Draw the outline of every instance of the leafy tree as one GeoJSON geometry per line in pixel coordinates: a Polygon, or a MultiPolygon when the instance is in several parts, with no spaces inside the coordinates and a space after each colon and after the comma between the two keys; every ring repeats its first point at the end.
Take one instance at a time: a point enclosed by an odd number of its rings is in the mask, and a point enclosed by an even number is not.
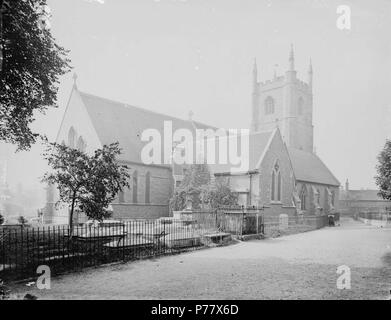
{"type": "Polygon", "coordinates": [[[180,187],[174,190],[174,193],[171,199],[170,200],[170,208],[174,211],[179,211],[185,209],[186,205],[186,197],[187,193],[185,189],[180,187]]]}
{"type": "Polygon", "coordinates": [[[18,223],[22,224],[23,225],[27,224],[28,221],[27,220],[24,216],[19,216],[18,219],[18,223]]]}
{"type": "Polygon", "coordinates": [[[226,206],[237,205],[238,201],[238,194],[233,192],[232,191],[228,182],[226,179],[216,179],[214,182],[210,183],[204,187],[201,193],[201,198],[203,202],[209,204],[210,208],[215,209],[221,206],[226,206]]]}
{"type": "Polygon", "coordinates": [[[62,204],[69,204],[70,206],[69,224],[72,231],[73,221],[73,215],[75,210],[84,194],[88,192],[86,188],[88,181],[88,155],[76,149],[70,148],[64,145],[53,143],[47,143],[44,155],[44,157],[53,171],[45,174],[42,181],[53,185],[57,185],[59,192],[59,199],[55,206],[62,204]]]}
{"type": "Polygon", "coordinates": [[[124,187],[129,187],[128,181],[130,176],[127,171],[127,167],[119,164],[116,160],[116,158],[121,152],[117,143],[107,146],[105,146],[101,149],[96,150],[94,154],[90,159],[88,175],[89,175],[88,183],[87,187],[88,193],[82,197],[79,207],[90,219],[99,220],[109,217],[111,213],[108,209],[110,204],[124,187]]]}
{"type": "Polygon", "coordinates": [[[377,175],[375,178],[376,183],[379,188],[379,194],[382,198],[387,200],[391,200],[391,140],[387,140],[383,149],[378,156],[378,164],[376,167],[377,171],[377,175]]]}
{"type": "Polygon", "coordinates": [[[190,186],[194,188],[198,188],[201,186],[208,184],[210,180],[210,173],[208,165],[204,164],[192,164],[186,171],[181,185],[185,187],[186,186],[190,186]]]}
{"type": "Polygon", "coordinates": [[[58,45],[52,35],[48,26],[49,11],[47,9],[46,0],[0,0],[0,135],[0,139],[17,145],[19,149],[28,149],[36,140],[38,135],[32,132],[29,126],[33,121],[36,111],[43,113],[50,106],[56,106],[59,77],[69,71],[69,61],[66,50],[58,45]]]}
{"type": "Polygon", "coordinates": [[[170,207],[174,210],[183,210],[186,206],[186,201],[188,196],[190,196],[192,200],[193,206],[196,209],[200,207],[200,195],[203,189],[202,188],[210,182],[210,174],[208,166],[205,164],[192,164],[186,171],[183,179],[181,184],[174,192],[173,196],[170,200],[170,207]]]}
{"type": "Polygon", "coordinates": [[[95,150],[91,156],[81,151],[56,143],[47,143],[44,157],[48,162],[53,171],[44,174],[43,181],[57,186],[59,191],[59,200],[56,204],[66,204],[70,205],[70,212],[69,221],[70,229],[73,230],[73,217],[75,208],[82,210],[89,218],[99,220],[109,216],[108,207],[110,203],[123,188],[130,185],[128,183],[129,175],[127,171],[127,166],[121,165],[117,162],[117,157],[121,152],[118,142],[109,145],[105,145],[100,149],[95,150]]]}

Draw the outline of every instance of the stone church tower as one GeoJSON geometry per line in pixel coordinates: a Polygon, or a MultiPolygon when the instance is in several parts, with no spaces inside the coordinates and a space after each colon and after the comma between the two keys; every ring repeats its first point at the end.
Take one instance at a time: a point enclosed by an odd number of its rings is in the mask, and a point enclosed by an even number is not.
{"type": "Polygon", "coordinates": [[[271,131],[278,125],[284,140],[287,146],[309,152],[313,152],[313,130],[312,117],[313,111],[312,80],[313,74],[311,60],[309,66],[307,83],[297,78],[297,74],[294,64],[294,57],[293,46],[291,46],[289,58],[289,67],[284,76],[278,76],[274,74],[274,79],[263,82],[258,82],[258,73],[256,61],[254,62],[253,75],[252,114],[251,132],[271,131]]]}

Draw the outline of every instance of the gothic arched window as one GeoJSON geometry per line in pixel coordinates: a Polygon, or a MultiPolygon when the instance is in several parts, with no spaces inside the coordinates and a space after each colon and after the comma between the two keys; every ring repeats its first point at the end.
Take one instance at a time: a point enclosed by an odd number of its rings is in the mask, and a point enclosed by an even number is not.
{"type": "Polygon", "coordinates": [[[77,149],[82,152],[85,152],[86,148],[86,144],[83,138],[80,136],[77,143],[77,149]]]}
{"type": "Polygon", "coordinates": [[[300,193],[301,209],[302,210],[306,210],[307,194],[307,189],[305,185],[303,185],[300,193]]]}
{"type": "Polygon", "coordinates": [[[125,201],[125,196],[124,191],[120,191],[118,196],[119,202],[120,203],[124,203],[125,201]]]}
{"type": "Polygon", "coordinates": [[[268,96],[265,100],[265,113],[266,115],[271,114],[275,113],[274,112],[274,99],[270,96],[268,96]]]}
{"type": "Polygon", "coordinates": [[[74,148],[75,147],[76,133],[75,129],[72,126],[69,130],[68,135],[68,146],[72,148],[74,148]]]}
{"type": "Polygon", "coordinates": [[[320,193],[319,189],[316,189],[316,202],[319,207],[320,207],[320,193]]]}
{"type": "Polygon", "coordinates": [[[298,100],[298,115],[303,115],[304,111],[304,101],[302,97],[301,96],[298,100]]]}
{"type": "Polygon", "coordinates": [[[149,204],[150,202],[150,172],[147,172],[145,179],[145,203],[149,204]]]}
{"type": "Polygon", "coordinates": [[[271,200],[274,201],[281,201],[282,185],[282,179],[280,170],[279,163],[277,160],[273,168],[271,182],[271,200]]]}
{"type": "Polygon", "coordinates": [[[138,175],[137,171],[134,171],[132,178],[132,201],[133,203],[137,203],[138,185],[138,175]]]}
{"type": "Polygon", "coordinates": [[[331,203],[334,207],[335,205],[335,193],[334,189],[331,193],[331,203]]]}

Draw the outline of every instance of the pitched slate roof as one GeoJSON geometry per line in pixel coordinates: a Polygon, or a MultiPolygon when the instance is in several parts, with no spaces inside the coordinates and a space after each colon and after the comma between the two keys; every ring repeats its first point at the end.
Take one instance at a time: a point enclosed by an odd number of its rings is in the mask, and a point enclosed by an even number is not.
{"type": "MultiPolygon", "coordinates": [[[[261,132],[253,133],[249,135],[249,146],[248,171],[258,169],[257,166],[262,156],[267,149],[270,141],[274,135],[276,131],[270,131],[266,132],[261,132]]],[[[222,164],[210,165],[211,171],[215,174],[230,173],[233,168],[238,166],[233,165],[228,163],[229,164],[222,164]]],[[[240,151],[240,144],[238,144],[238,148],[240,151]]],[[[247,158],[242,160],[247,161],[247,158]]]]}
{"type": "MultiPolygon", "coordinates": [[[[185,128],[190,130],[194,133],[196,129],[218,129],[215,127],[198,122],[185,120],[122,103],[78,91],[95,129],[102,144],[108,144],[118,141],[122,149],[121,160],[136,162],[141,162],[141,150],[145,146],[146,142],[141,141],[141,134],[146,129],[157,129],[163,135],[164,121],[171,120],[173,127],[173,131],[181,128],[185,128]]],[[[298,180],[339,186],[339,182],[321,160],[314,154],[295,149],[288,148],[289,153],[296,178],[298,180]]],[[[270,139],[275,131],[254,133],[250,135],[249,170],[255,170],[260,158],[267,148],[270,139]]],[[[233,166],[229,165],[218,165],[212,166],[211,171],[216,173],[229,172],[233,166]]],[[[181,175],[181,168],[177,167],[178,171],[177,173],[181,175]]]]}
{"type": "MultiPolygon", "coordinates": [[[[196,128],[200,129],[215,128],[198,122],[180,119],[123,103],[114,101],[78,91],[100,140],[102,144],[109,144],[118,141],[122,149],[121,160],[137,162],[141,162],[141,151],[147,142],[141,140],[141,134],[146,129],[157,129],[163,138],[164,121],[172,120],[173,131],[181,128],[185,128],[195,132],[196,128]]],[[[162,154],[164,148],[162,146],[162,154]]]]}
{"type": "Polygon", "coordinates": [[[297,180],[301,181],[317,183],[338,186],[341,184],[339,182],[327,167],[318,156],[312,153],[297,149],[292,148],[288,148],[288,150],[291,160],[295,176],[297,180]]]}

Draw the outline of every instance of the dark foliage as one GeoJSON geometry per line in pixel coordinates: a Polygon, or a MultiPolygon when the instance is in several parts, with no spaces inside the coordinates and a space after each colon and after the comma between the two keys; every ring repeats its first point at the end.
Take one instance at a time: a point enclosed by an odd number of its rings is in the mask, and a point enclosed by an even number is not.
{"type": "Polygon", "coordinates": [[[22,1],[0,0],[1,17],[0,28],[0,50],[3,58],[0,70],[0,140],[16,144],[19,149],[28,149],[36,140],[38,135],[32,132],[29,126],[34,120],[35,112],[44,112],[47,108],[56,106],[59,77],[69,71],[69,61],[66,57],[67,51],[56,43],[48,27],[48,14],[42,9],[46,7],[46,0],[28,0],[22,1]]]}
{"type": "Polygon", "coordinates": [[[200,207],[200,196],[203,186],[207,185],[210,181],[210,173],[207,165],[203,164],[192,164],[186,171],[182,182],[179,188],[176,189],[172,198],[170,201],[170,205],[173,210],[183,210],[185,207],[187,198],[190,197],[192,201],[192,207],[196,209],[200,207]]]}
{"type": "Polygon", "coordinates": [[[377,170],[377,175],[375,178],[376,183],[379,188],[379,194],[382,198],[387,200],[391,200],[391,140],[387,140],[383,149],[380,153],[378,157],[378,164],[376,168],[377,170]]]}

